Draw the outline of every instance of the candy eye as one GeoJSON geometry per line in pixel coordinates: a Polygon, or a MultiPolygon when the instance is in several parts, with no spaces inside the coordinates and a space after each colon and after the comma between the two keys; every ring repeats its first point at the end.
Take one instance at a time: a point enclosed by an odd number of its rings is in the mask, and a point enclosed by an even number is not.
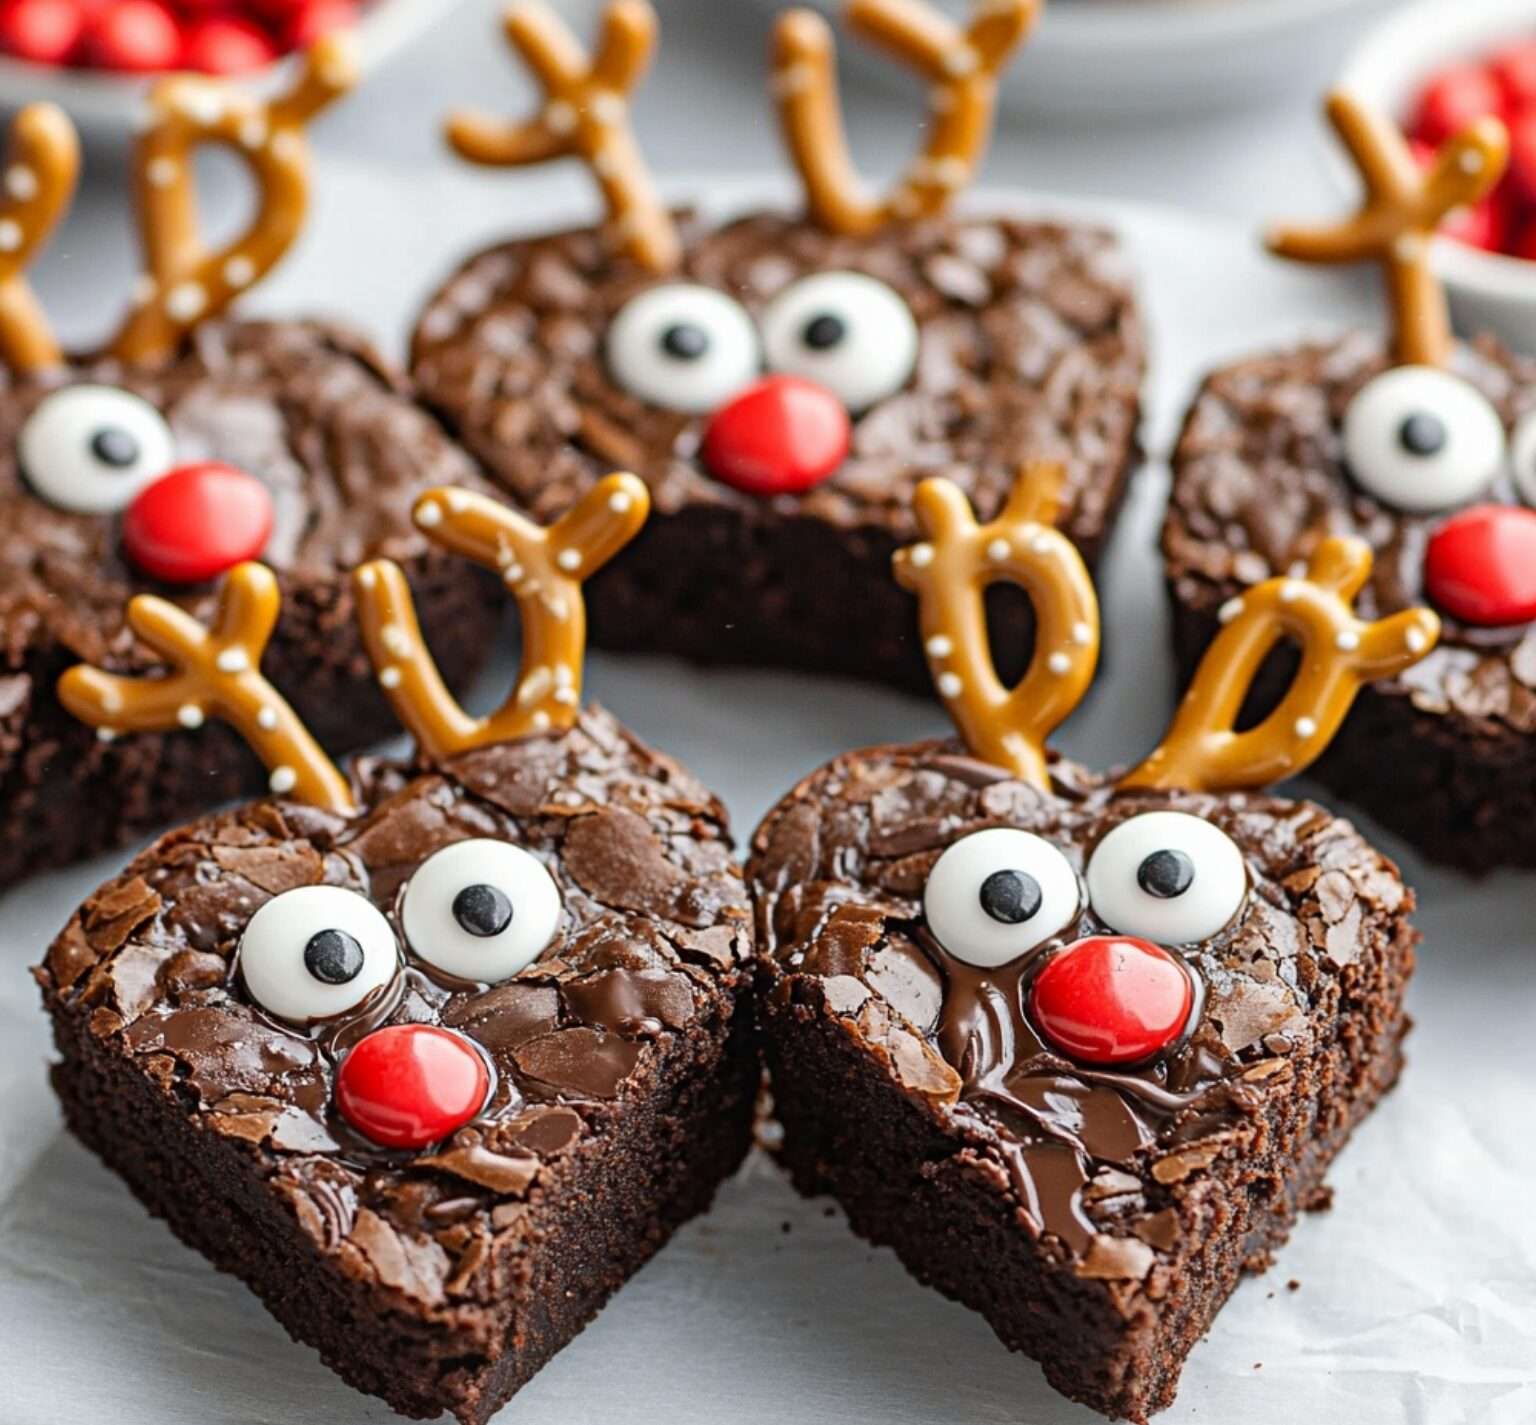
{"type": "Polygon", "coordinates": [[[256,1002],[276,1017],[298,1023],[331,1018],[349,1011],[392,980],[400,964],[395,934],[383,914],[361,894],[334,886],[307,886],[284,892],[266,903],[250,918],[239,947],[239,965],[246,988],[256,1002]]]}
{"type": "Polygon", "coordinates": [[[1371,495],[1404,511],[1423,513],[1458,506],[1479,495],[1500,471],[1505,457],[1505,435],[1501,419],[1487,399],[1466,381],[1431,367],[1403,365],[1373,378],[1352,398],[1343,420],[1344,454],[1356,482],[1371,495]]]}
{"type": "Polygon", "coordinates": [[[109,513],[126,507],[144,486],[168,471],[175,453],[171,430],[157,410],[141,398],[108,386],[78,385],[53,393],[38,404],[19,431],[18,454],[27,481],[38,497],[59,508],[82,513],[109,513]]]}
{"type": "Polygon", "coordinates": [[[1012,961],[1059,933],[1077,917],[1081,900],[1077,876],[1061,851],[1037,835],[1014,829],[993,828],[968,835],[945,850],[931,870],[924,891],[924,910],[929,929],[947,952],[966,964],[992,969],[1012,961]]]}
{"type": "Polygon", "coordinates": [[[509,978],[534,961],[555,937],[563,910],[558,889],[543,863],[517,846],[489,839],[474,839],[453,844],[433,854],[416,870],[404,890],[400,918],[411,952],[438,969],[465,980],[489,984],[509,978]]]}
{"type": "Polygon", "coordinates": [[[706,413],[718,407],[757,377],[761,363],[758,334],[743,306],[716,289],[694,284],[668,284],[647,289],[624,305],[608,329],[605,345],[607,362],[614,379],[630,393],[649,404],[690,413],[706,413]]]}
{"type": "Polygon", "coordinates": [[[1510,454],[1514,481],[1521,497],[1527,505],[1536,507],[1536,412],[1530,412],[1520,419],[1510,440],[1510,454]]]}
{"type": "Polygon", "coordinates": [[[763,340],[770,368],[807,379],[831,390],[850,410],[863,410],[899,390],[911,375],[917,356],[919,330],[905,301],[885,283],[857,272],[826,272],[797,281],[779,293],[763,314],[763,340]]]}
{"type": "Polygon", "coordinates": [[[1232,921],[1247,898],[1248,878],[1242,855],[1229,837],[1210,822],[1183,812],[1146,812],[1117,825],[1098,844],[1088,862],[1086,880],[1090,903],[1097,917],[1116,932],[1165,944],[1181,945],[1198,943],[1218,933],[1232,921]]]}

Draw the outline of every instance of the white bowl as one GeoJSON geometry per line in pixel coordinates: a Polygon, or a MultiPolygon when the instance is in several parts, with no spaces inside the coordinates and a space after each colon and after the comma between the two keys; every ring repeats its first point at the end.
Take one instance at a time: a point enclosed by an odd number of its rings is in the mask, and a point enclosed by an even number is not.
{"type": "MultiPolygon", "coordinates": [[[[999,104],[1009,112],[1107,122],[1252,105],[1285,93],[1309,92],[1327,80],[1333,57],[1375,17],[1402,0],[1048,0],[1038,31],[1003,75],[999,104]]],[[[848,43],[844,47],[858,67],[899,74],[883,56],[872,56],[867,46],[848,43]]],[[[969,7],[969,0],[936,0],[942,8],[961,16],[969,7]]],[[[808,0],[833,17],[842,7],[841,0],[808,0]]],[[[764,8],[782,9],[784,0],[757,0],[764,8]]]]}
{"type": "MultiPolygon", "coordinates": [[[[1536,0],[1419,0],[1367,33],[1338,76],[1337,85],[1404,121],[1418,89],[1435,71],[1456,60],[1480,58],[1503,42],[1526,35],[1536,39],[1536,0]]],[[[1432,261],[1448,292],[1456,325],[1465,332],[1490,331],[1518,350],[1536,351],[1536,263],[1483,250],[1442,237],[1434,245],[1432,261]]],[[[1336,171],[1354,185],[1353,173],[1341,162],[1336,171]]]]}
{"type": "MultiPolygon", "coordinates": [[[[156,77],[124,75],[106,71],[46,66],[0,55],[0,110],[13,111],[31,102],[51,100],[63,107],[87,136],[102,139],[128,132],[141,107],[143,94],[156,77]]],[[[373,0],[365,6],[357,28],[360,56],[365,72],[381,64],[385,58],[409,44],[458,0],[373,0]]],[[[296,61],[291,54],[263,69],[236,78],[257,93],[275,92],[283,86],[296,61]]]]}

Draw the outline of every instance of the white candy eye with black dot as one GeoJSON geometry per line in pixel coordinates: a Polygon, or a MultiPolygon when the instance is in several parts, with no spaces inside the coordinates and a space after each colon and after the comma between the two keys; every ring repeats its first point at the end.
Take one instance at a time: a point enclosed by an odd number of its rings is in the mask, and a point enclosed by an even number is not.
{"type": "Polygon", "coordinates": [[[750,383],[760,374],[761,354],[757,331],[745,308],[724,293],[702,285],[675,283],[649,288],[627,302],[610,323],[605,340],[606,359],[613,379],[631,394],[652,405],[695,414],[711,412],[750,383]]]}
{"type": "Polygon", "coordinates": [[[427,963],[458,978],[487,984],[505,980],[533,962],[555,937],[563,911],[559,891],[545,866],[528,852],[509,843],[487,839],[473,839],[452,844],[433,854],[415,871],[405,888],[401,905],[401,922],[410,950],[427,963]]]}
{"type": "Polygon", "coordinates": [[[1401,366],[1378,375],[1356,392],[1345,413],[1342,432],[1345,457],[1355,481],[1368,493],[1387,504],[1411,513],[1425,513],[1459,506],[1478,496],[1503,468],[1506,446],[1503,422],[1489,401],[1467,382],[1442,370],[1425,366],[1401,366]]]}
{"type": "Polygon", "coordinates": [[[388,985],[401,964],[396,938],[388,920],[366,897],[335,886],[307,886],[284,892],[263,905],[249,920],[239,947],[239,969],[248,993],[260,1006],[278,1018],[297,1023],[333,1018],[357,1007],[373,992],[388,985]]]}
{"type": "Polygon", "coordinates": [[[1523,416],[1515,427],[1510,443],[1510,457],[1514,482],[1523,501],[1529,506],[1536,507],[1536,410],[1523,416]]]}
{"type": "Polygon", "coordinates": [[[947,848],[930,871],[923,898],[927,927],[945,950],[960,961],[980,968],[995,968],[1016,959],[1062,931],[1078,916],[1081,900],[1078,878],[1062,851],[1035,834],[1008,828],[993,828],[971,834],[947,848]]]}
{"type": "Polygon", "coordinates": [[[170,429],[158,411],[143,399],[113,387],[77,384],[45,397],[26,419],[18,438],[18,456],[28,484],[41,499],[59,508],[82,513],[109,513],[126,507],[144,486],[166,473],[173,463],[174,443],[170,429]]]}
{"type": "Polygon", "coordinates": [[[918,328],[905,301],[885,283],[861,273],[838,271],[817,274],[790,284],[769,304],[762,317],[763,338],[768,364],[773,370],[813,381],[834,393],[850,410],[863,410],[899,390],[911,375],[918,352],[918,328]]]}
{"type": "Polygon", "coordinates": [[[1215,935],[1232,922],[1248,897],[1248,876],[1242,856],[1234,842],[1220,829],[1204,819],[1182,812],[1146,812],[1119,824],[1100,840],[1089,860],[1085,875],[1089,901],[1096,916],[1115,932],[1166,945],[1196,944],[1215,935]]]}

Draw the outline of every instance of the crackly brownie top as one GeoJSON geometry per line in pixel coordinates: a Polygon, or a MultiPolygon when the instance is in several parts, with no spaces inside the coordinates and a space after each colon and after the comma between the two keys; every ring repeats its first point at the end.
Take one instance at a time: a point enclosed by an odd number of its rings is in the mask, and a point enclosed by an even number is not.
{"type": "Polygon", "coordinates": [[[206,1132],[236,1142],[317,1245],[349,1273],[399,1291],[417,1310],[440,1311],[484,1295],[483,1265],[496,1239],[526,1231],[530,1200],[559,1161],[612,1130],[626,1100],[655,1079],[674,1039],[721,1025],[751,943],[749,916],[721,805],[675,763],[644,748],[603,711],[587,709],[572,732],[478,750],[416,776],[394,763],[361,763],[356,773],[362,812],[349,819],[280,800],[259,801],[204,819],[163,838],[85,903],[50,949],[37,975],[55,1013],[88,1017],[89,1034],[130,1060],[206,1132]],[[431,854],[475,837],[510,842],[538,858],[555,882],[562,906],[556,937],[532,964],[492,987],[447,975],[409,944],[402,923],[406,888],[431,854]],[[284,894],[321,884],[360,892],[388,918],[400,946],[388,983],[354,1010],[303,1028],[255,1006],[235,954],[252,915],[284,894]],[[338,1061],[379,1025],[440,1025],[469,1038],[493,1070],[491,1094],[480,1114],[448,1139],[423,1150],[382,1150],[362,1137],[334,1107],[338,1061]]]}
{"type": "Polygon", "coordinates": [[[967,490],[983,519],[996,511],[1025,458],[1059,458],[1069,467],[1061,523],[1080,543],[1096,545],[1133,447],[1145,348],[1131,284],[1114,237],[1097,227],[965,217],[896,225],[872,239],[840,236],[785,216],[760,213],[712,230],[688,214],[678,217],[684,248],[680,269],[661,280],[615,258],[594,229],[499,245],[470,259],[431,301],[414,335],[412,371],[423,392],[509,490],[544,520],[562,511],[597,477],[613,469],[634,470],[650,485],[657,510],[670,515],[694,505],[727,506],[766,518],[805,514],[841,526],[880,525],[904,540],[914,534],[909,497],[918,478],[943,473],[967,490]],[[850,454],[831,477],[805,494],[746,495],[710,477],[697,460],[706,418],[647,404],[619,386],[604,361],[604,332],[628,299],[660,282],[692,282],[730,293],[757,322],[771,299],[799,277],[842,269],[883,280],[907,304],[919,328],[915,370],[904,386],[854,416],[850,454]]]}
{"type": "Polygon", "coordinates": [[[1348,825],[1316,806],[1257,794],[1117,793],[1103,779],[1061,759],[1053,762],[1050,794],[966,756],[957,742],[932,742],[846,754],[807,778],[772,811],[754,836],[748,874],[758,914],[758,953],[773,971],[775,1000],[819,1003],[954,1135],[1002,1191],[1011,1187],[1036,1228],[1055,1236],[1081,1277],[1139,1281],[1179,1239],[1177,1200],[1188,1180],[1235,1146],[1271,1097],[1291,1093],[1295,1063],[1337,1039],[1352,986],[1376,974],[1412,903],[1394,868],[1348,825]],[[1230,836],[1246,867],[1247,895],[1226,927],[1207,941],[1173,948],[1196,986],[1188,1026],[1169,1049],[1142,1063],[1096,1068],[1058,1053],[1034,1023],[1030,984],[1060,947],[1110,933],[1083,869],[1111,832],[1146,812],[1188,812],[1230,836]],[[1059,932],[1015,961],[984,970],[949,953],[925,913],[925,890],[941,851],[995,826],[1035,833],[1065,855],[1080,888],[1078,906],[1059,932]]]}
{"type": "MultiPolygon", "coordinates": [[[[1358,601],[1363,616],[1378,617],[1425,602],[1423,571],[1427,544],[1446,512],[1407,513],[1374,499],[1348,473],[1340,427],[1353,396],[1389,365],[1378,336],[1354,331],[1335,340],[1243,359],[1208,376],[1191,409],[1174,458],[1174,486],[1161,540],[1169,574],[1181,603],[1211,613],[1237,592],[1292,567],[1321,533],[1359,535],[1375,549],[1375,568],[1358,601]]],[[[1536,623],[1487,628],[1462,622],[1442,610],[1443,630],[1439,645],[1418,664],[1377,688],[1388,693],[1408,694],[1418,708],[1536,733],[1536,623]]],[[[1507,432],[1536,407],[1536,362],[1485,340],[1458,348],[1453,369],[1490,400],[1507,432]]],[[[1486,490],[1481,500],[1506,506],[1522,503],[1509,467],[1486,490]]]]}
{"type": "MultiPolygon", "coordinates": [[[[127,562],[121,548],[122,511],[95,513],[61,508],[42,499],[21,469],[17,441],[29,416],[62,386],[103,385],[130,392],[157,409],[170,427],[176,463],[219,460],[260,479],[272,497],[273,527],[262,556],[286,584],[335,581],[356,564],[372,556],[412,557],[428,547],[408,517],[413,500],[424,488],[445,483],[484,485],[474,465],[407,393],[360,338],[339,329],[306,322],[212,322],[195,330],[184,353],[158,369],[127,369],[107,361],[73,367],[63,376],[0,386],[0,636],[12,654],[30,644],[60,642],[87,662],[128,669],[138,666],[122,623],[129,596],[147,589],[166,592],[127,562]]],[[[212,586],[200,585],[174,592],[200,619],[212,613],[212,586]]]]}

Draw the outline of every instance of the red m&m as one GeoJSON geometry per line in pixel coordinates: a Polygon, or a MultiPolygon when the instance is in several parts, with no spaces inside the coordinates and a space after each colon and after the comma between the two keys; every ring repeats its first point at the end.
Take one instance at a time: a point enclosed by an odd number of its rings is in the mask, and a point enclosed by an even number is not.
{"type": "Polygon", "coordinates": [[[1536,620],[1536,510],[1520,506],[1483,505],[1462,511],[1448,519],[1431,538],[1424,559],[1425,592],[1443,611],[1466,623],[1487,626],[1503,626],[1536,620]]]}
{"type": "Polygon", "coordinates": [[[214,461],[177,467],[142,490],[124,512],[122,537],[125,556],[143,573],[170,583],[196,583],[211,579],[242,562],[261,556],[272,530],[273,502],[264,484],[248,474],[214,461]]]}
{"type": "Polygon", "coordinates": [[[834,473],[847,454],[851,423],[842,402],[831,392],[813,382],[787,375],[773,375],[758,381],[719,409],[710,420],[703,437],[701,460],[714,477],[738,489],[760,495],[801,492],[812,487],[834,473]]]}
{"type": "Polygon", "coordinates": [[[421,1023],[387,1026],[368,1035],[342,1061],[334,1090],[338,1109],[350,1124],[374,1143],[391,1148],[418,1149],[440,1141],[474,1118],[482,1110],[490,1090],[489,1072],[482,1057],[468,1041],[451,1031],[421,1023]]]}
{"type": "Polygon", "coordinates": [[[1137,1062],[1160,1052],[1183,1033],[1195,999],[1190,975],[1171,953],[1147,941],[1131,936],[1105,935],[1081,939],[1051,957],[1036,976],[1029,989],[1029,1013],[1047,1043],[1069,1057],[1090,1064],[1117,1065],[1137,1062]]]}

